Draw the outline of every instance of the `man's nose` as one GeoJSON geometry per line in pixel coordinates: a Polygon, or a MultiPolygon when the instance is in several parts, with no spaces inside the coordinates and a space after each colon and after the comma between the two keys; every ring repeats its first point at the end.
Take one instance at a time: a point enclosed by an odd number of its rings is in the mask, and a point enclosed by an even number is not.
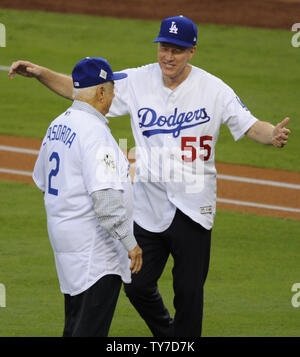
{"type": "Polygon", "coordinates": [[[171,49],[167,51],[166,54],[166,59],[170,61],[173,60],[174,56],[173,57],[173,53],[171,49]]]}

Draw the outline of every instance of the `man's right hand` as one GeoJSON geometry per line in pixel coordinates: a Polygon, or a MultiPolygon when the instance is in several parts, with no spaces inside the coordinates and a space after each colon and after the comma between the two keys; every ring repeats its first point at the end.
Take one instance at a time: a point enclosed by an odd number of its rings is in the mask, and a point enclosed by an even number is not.
{"type": "Polygon", "coordinates": [[[142,266],[142,250],[137,244],[136,247],[128,252],[128,256],[131,260],[130,271],[131,269],[132,274],[135,274],[139,272],[142,266]]]}
{"type": "Polygon", "coordinates": [[[16,73],[25,77],[33,77],[39,80],[43,84],[50,89],[56,93],[68,99],[73,100],[73,84],[72,77],[67,75],[55,72],[45,67],[40,66],[32,63],[28,61],[18,60],[20,61],[13,62],[10,68],[8,75],[12,80],[16,73]]]}
{"type": "Polygon", "coordinates": [[[42,67],[32,63],[28,61],[18,60],[20,61],[13,62],[11,66],[8,75],[12,80],[14,77],[16,73],[25,77],[34,77],[38,78],[41,75],[42,71],[42,67]]]}

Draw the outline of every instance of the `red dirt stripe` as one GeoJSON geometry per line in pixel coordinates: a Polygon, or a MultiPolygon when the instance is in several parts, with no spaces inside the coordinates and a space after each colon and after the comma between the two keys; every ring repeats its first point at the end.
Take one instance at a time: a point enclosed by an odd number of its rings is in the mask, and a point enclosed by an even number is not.
{"type": "Polygon", "coordinates": [[[34,183],[33,179],[29,176],[18,175],[5,173],[0,172],[0,180],[11,181],[16,182],[20,182],[34,184],[34,183]]]}
{"type": "Polygon", "coordinates": [[[217,193],[219,197],[223,197],[229,199],[266,204],[270,205],[291,207],[294,208],[300,208],[300,190],[278,187],[263,185],[251,184],[253,183],[236,182],[224,180],[218,180],[217,193]]]}
{"type": "Polygon", "coordinates": [[[223,163],[218,162],[216,165],[217,170],[219,174],[233,175],[236,176],[252,178],[257,179],[269,180],[289,183],[300,184],[300,172],[296,172],[280,170],[261,168],[254,167],[243,165],[239,165],[223,163]]]}
{"type": "Polygon", "coordinates": [[[34,167],[35,162],[37,158],[37,155],[29,154],[18,153],[7,151],[1,151],[0,149],[0,167],[3,168],[12,169],[17,170],[28,171],[32,172],[34,167]]]}
{"type": "MultiPolygon", "coordinates": [[[[277,206],[296,208],[300,208],[300,190],[295,189],[242,182],[218,179],[217,188],[218,197],[234,200],[259,203],[277,206]]],[[[215,163],[219,174],[244,177],[290,183],[295,184],[300,184],[300,173],[270,169],[250,167],[245,165],[238,165],[223,163],[215,163]]],[[[36,159],[37,155],[17,153],[5,150],[0,151],[0,168],[18,170],[32,172],[36,159]]],[[[300,220],[300,214],[296,212],[289,212],[256,207],[251,207],[225,203],[217,202],[217,208],[248,213],[260,214],[300,220]]],[[[39,150],[42,140],[38,139],[22,138],[11,136],[0,135],[0,145],[4,146],[17,147],[29,149],[39,150]]],[[[29,183],[33,184],[33,179],[29,176],[0,173],[0,179],[29,183]]]]}
{"type": "Polygon", "coordinates": [[[217,202],[217,213],[219,209],[220,210],[225,210],[234,211],[259,215],[270,216],[282,218],[287,219],[300,220],[300,214],[296,212],[289,212],[277,210],[268,209],[256,207],[241,206],[232,204],[217,202]]]}
{"type": "Polygon", "coordinates": [[[0,133],[0,145],[17,147],[22,148],[30,149],[39,150],[42,142],[42,139],[24,138],[13,136],[1,135],[0,133]]]}
{"type": "Polygon", "coordinates": [[[290,29],[292,24],[299,22],[300,3],[296,0],[221,0],[203,0],[199,1],[191,0],[174,0],[170,1],[162,0],[150,0],[146,1],[134,0],[100,0],[90,0],[87,7],[86,1],[72,0],[54,0],[50,1],[36,0],[1,0],[1,8],[26,9],[67,13],[72,13],[96,15],[101,16],[112,16],[122,18],[155,19],[161,20],[166,17],[182,14],[199,23],[229,24],[247,26],[255,26],[273,28],[281,28],[290,29]]]}

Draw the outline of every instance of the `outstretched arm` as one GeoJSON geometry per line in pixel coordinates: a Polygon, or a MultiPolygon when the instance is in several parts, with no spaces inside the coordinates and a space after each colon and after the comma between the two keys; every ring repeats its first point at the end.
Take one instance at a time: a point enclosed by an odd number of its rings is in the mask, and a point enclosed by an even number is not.
{"type": "Polygon", "coordinates": [[[247,136],[252,139],[263,144],[269,145],[273,145],[280,148],[287,144],[288,137],[291,132],[286,126],[290,120],[287,116],[284,120],[275,126],[267,122],[258,121],[253,125],[250,128],[246,133],[247,136]]]}
{"type": "Polygon", "coordinates": [[[8,75],[12,80],[16,73],[25,77],[32,77],[37,79],[43,84],[56,93],[68,99],[72,100],[73,86],[73,82],[71,77],[60,73],[55,72],[45,67],[40,66],[27,61],[19,60],[20,61],[13,62],[10,68],[8,75]]]}

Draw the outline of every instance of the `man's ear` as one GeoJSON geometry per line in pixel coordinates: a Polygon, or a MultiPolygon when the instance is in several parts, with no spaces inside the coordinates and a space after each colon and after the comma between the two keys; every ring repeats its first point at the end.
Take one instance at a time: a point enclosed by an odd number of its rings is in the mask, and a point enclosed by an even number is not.
{"type": "Polygon", "coordinates": [[[103,99],[105,94],[105,90],[103,85],[99,85],[97,88],[96,93],[97,98],[99,102],[103,102],[103,99]]]}
{"type": "Polygon", "coordinates": [[[196,45],[191,47],[191,51],[192,57],[194,55],[197,49],[197,46],[196,45]]]}

